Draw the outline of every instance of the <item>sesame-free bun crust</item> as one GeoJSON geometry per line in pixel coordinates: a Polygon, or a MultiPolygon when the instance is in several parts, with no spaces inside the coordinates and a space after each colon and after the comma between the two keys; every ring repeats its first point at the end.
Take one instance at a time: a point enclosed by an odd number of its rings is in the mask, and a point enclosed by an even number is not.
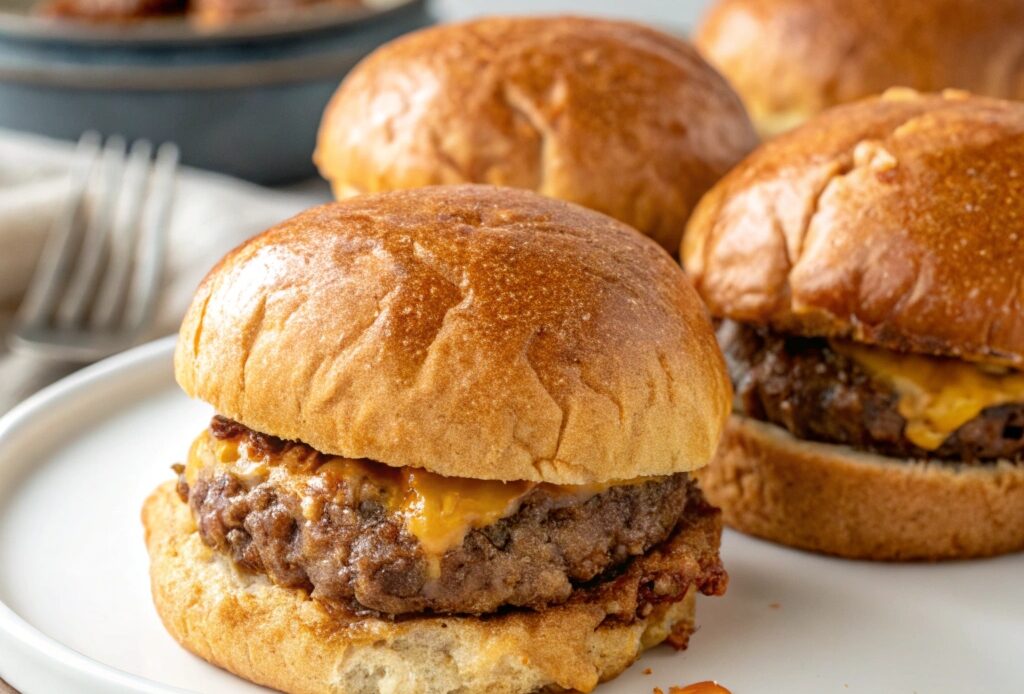
{"type": "Polygon", "coordinates": [[[490,617],[423,617],[396,621],[363,617],[327,609],[302,590],[276,587],[263,577],[242,572],[200,540],[186,505],[178,499],[170,482],[157,489],[144,504],[143,519],[151,562],[152,593],[157,610],[171,635],[194,654],[251,681],[294,694],[396,694],[458,692],[469,694],[524,694],[542,689],[586,691],[626,669],[644,650],[667,640],[684,647],[694,620],[694,589],[678,602],[659,604],[649,616],[629,624],[613,621],[602,623],[606,614],[597,604],[569,604],[537,612],[525,611],[490,617]]]}
{"type": "Polygon", "coordinates": [[[596,209],[631,224],[675,254],[687,217],[702,194],[758,142],[738,96],[689,44],[638,24],[575,17],[498,17],[435,27],[405,36],[380,48],[349,74],[326,109],[319,132],[315,161],[337,196],[438,184],[485,183],[530,189],[596,209]]]}
{"type": "Polygon", "coordinates": [[[1024,99],[1024,4],[1017,0],[751,0],[717,0],[697,30],[695,42],[706,58],[727,77],[743,98],[761,133],[768,136],[788,129],[828,107],[876,94],[894,86],[905,86],[928,92],[957,87],[997,98],[1024,99]]]}
{"type": "Polygon", "coordinates": [[[201,284],[182,325],[175,357],[176,376],[184,391],[256,431],[303,442],[325,453],[422,468],[444,475],[482,479],[547,481],[558,484],[601,482],[693,470],[709,462],[729,409],[731,390],[706,311],[679,266],[657,244],[605,215],[526,191],[485,186],[451,186],[363,196],[309,210],[251,240],[227,256],[201,284]]]}
{"type": "Polygon", "coordinates": [[[913,462],[864,453],[842,446],[798,440],[779,427],[735,414],[730,420],[714,463],[696,474],[707,499],[722,510],[725,523],[741,531],[790,546],[852,558],[883,560],[931,560],[990,556],[1024,549],[1024,467],[1009,462],[971,467],[939,462],[913,462]]]}
{"type": "Polygon", "coordinates": [[[689,224],[682,251],[684,265],[714,315],[794,333],[848,338],[887,348],[1024,367],[1024,104],[970,96],[960,92],[925,96],[906,90],[892,90],[883,96],[832,109],[799,128],[764,144],[713,188],[701,202],[689,224]]]}

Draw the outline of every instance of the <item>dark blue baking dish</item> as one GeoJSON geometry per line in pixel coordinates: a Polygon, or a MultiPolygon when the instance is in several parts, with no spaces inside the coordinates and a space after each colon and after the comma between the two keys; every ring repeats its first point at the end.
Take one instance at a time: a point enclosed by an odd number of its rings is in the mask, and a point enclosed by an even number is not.
{"type": "Polygon", "coordinates": [[[215,32],[194,28],[184,20],[166,20],[123,26],[89,26],[45,21],[0,13],[0,126],[74,140],[86,129],[178,143],[185,163],[268,184],[293,181],[313,174],[311,159],[320,114],[345,73],[373,48],[401,34],[430,24],[431,18],[423,0],[391,2],[391,7],[355,14],[311,13],[295,21],[230,26],[215,32]]]}

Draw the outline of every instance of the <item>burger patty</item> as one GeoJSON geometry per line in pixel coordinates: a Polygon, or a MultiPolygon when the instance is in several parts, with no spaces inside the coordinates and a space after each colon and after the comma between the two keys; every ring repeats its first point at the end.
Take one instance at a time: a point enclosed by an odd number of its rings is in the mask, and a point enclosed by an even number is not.
{"type": "Polygon", "coordinates": [[[317,598],[344,603],[348,608],[392,615],[425,612],[485,614],[506,606],[540,608],[568,600],[577,586],[599,581],[625,569],[631,560],[667,539],[688,514],[708,512],[699,490],[684,474],[613,486],[590,496],[566,495],[545,484],[528,491],[512,515],[467,533],[462,543],[431,561],[414,535],[407,531],[403,517],[390,510],[373,484],[329,486],[304,484],[328,458],[299,443],[281,441],[217,417],[212,427],[215,437],[240,439],[272,461],[288,450],[304,464],[254,481],[221,470],[199,475],[190,486],[182,473],[179,478],[178,494],[189,503],[203,541],[232,557],[243,568],[267,574],[277,584],[308,589],[317,598]]]}
{"type": "Polygon", "coordinates": [[[872,376],[853,360],[832,350],[827,339],[786,335],[725,320],[719,328],[718,333],[739,402],[737,408],[748,416],[783,427],[798,438],[840,444],[896,458],[948,460],[973,464],[1007,460],[1020,462],[1024,457],[1024,403],[995,406],[986,409],[952,433],[936,451],[922,449],[905,436],[906,421],[898,410],[899,396],[890,385],[872,376]]]}

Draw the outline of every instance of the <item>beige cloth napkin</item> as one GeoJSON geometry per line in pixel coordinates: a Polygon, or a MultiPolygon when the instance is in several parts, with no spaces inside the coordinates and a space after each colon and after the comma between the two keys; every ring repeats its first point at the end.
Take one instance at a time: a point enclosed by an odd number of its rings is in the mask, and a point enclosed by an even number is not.
{"type": "MultiPolygon", "coordinates": [[[[326,185],[318,181],[282,191],[263,188],[225,176],[184,168],[179,170],[169,232],[165,285],[157,310],[157,318],[152,338],[174,332],[197,284],[219,258],[247,238],[308,207],[330,199],[326,185]]],[[[74,145],[0,129],[0,329],[5,328],[28,284],[48,232],[68,193],[66,175],[73,156],[74,145]]],[[[63,374],[53,369],[39,369],[14,355],[6,354],[6,344],[0,346],[0,413],[17,400],[63,374]]]]}

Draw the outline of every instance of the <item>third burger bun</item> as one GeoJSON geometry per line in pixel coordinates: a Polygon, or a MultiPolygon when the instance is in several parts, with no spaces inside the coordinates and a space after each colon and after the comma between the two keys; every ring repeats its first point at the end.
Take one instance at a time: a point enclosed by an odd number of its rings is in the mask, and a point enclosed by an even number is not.
{"type": "Polygon", "coordinates": [[[995,97],[1017,99],[1024,97],[1024,65],[1020,38],[1024,30],[1024,3],[1015,0],[801,0],[717,0],[697,32],[696,43],[706,58],[728,78],[742,97],[763,136],[787,130],[828,107],[877,94],[892,86],[905,86],[925,91],[960,88],[995,97]]]}
{"type": "Polygon", "coordinates": [[[208,401],[218,412],[263,433],[308,444],[320,452],[484,480],[530,480],[564,484],[602,482],[689,471],[705,465],[712,455],[729,410],[731,394],[721,355],[703,305],[677,264],[656,244],[613,219],[581,207],[520,190],[468,185],[433,187],[358,197],[310,210],[253,239],[228,256],[203,282],[183,323],[175,361],[178,381],[189,395],[208,401]]]}
{"type": "Polygon", "coordinates": [[[529,189],[596,209],[630,224],[675,253],[687,217],[702,194],[758,142],[740,100],[727,84],[686,42],[636,24],[575,17],[491,18],[433,28],[406,36],[379,49],[350,73],[327,108],[320,129],[315,158],[321,173],[331,182],[337,196],[435,184],[484,183],[529,189]]]}

